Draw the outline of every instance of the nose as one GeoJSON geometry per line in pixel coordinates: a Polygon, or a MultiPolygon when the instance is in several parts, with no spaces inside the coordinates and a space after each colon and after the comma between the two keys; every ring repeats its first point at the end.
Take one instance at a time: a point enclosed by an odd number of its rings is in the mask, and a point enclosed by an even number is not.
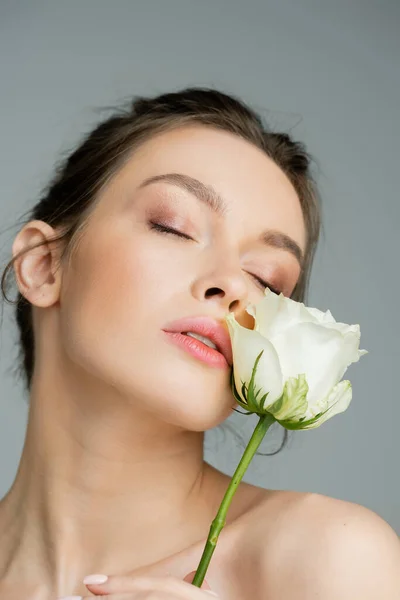
{"type": "Polygon", "coordinates": [[[203,275],[197,278],[193,285],[192,293],[200,302],[213,303],[218,306],[217,312],[234,312],[236,316],[245,313],[249,318],[249,323],[252,318],[244,311],[250,300],[249,295],[249,286],[244,273],[239,266],[225,260],[213,265],[213,268],[203,275]]]}

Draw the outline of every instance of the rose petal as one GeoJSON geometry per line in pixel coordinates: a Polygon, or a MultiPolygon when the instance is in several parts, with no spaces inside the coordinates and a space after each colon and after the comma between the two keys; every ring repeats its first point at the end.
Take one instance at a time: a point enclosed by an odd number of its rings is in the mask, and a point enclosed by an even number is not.
{"type": "Polygon", "coordinates": [[[242,397],[241,389],[243,382],[249,383],[257,356],[264,350],[258,365],[254,382],[256,391],[261,389],[260,397],[269,391],[265,406],[270,405],[282,395],[283,387],[282,374],[278,356],[272,344],[264,337],[259,332],[242,327],[235,319],[232,312],[226,319],[228,325],[232,343],[233,359],[233,371],[235,383],[238,393],[242,397]]]}
{"type": "Polygon", "coordinates": [[[270,290],[266,290],[265,296],[254,308],[254,315],[256,322],[255,329],[269,339],[281,334],[295,325],[304,322],[311,322],[318,323],[319,319],[316,315],[316,313],[324,314],[316,308],[311,311],[302,303],[297,302],[286,297],[282,293],[278,296],[270,290]]]}
{"type": "Polygon", "coordinates": [[[302,373],[306,374],[309,389],[307,400],[311,411],[313,405],[321,409],[325,408],[324,401],[331,390],[342,378],[349,365],[359,360],[360,354],[358,349],[359,343],[359,334],[352,332],[344,336],[336,330],[312,323],[302,323],[293,327],[284,334],[274,338],[272,342],[278,354],[285,382],[290,377],[296,377],[302,373]]]}
{"type": "Polygon", "coordinates": [[[301,429],[310,429],[317,428],[329,419],[338,414],[345,411],[348,407],[352,398],[352,388],[350,380],[343,380],[334,387],[326,399],[327,409],[316,422],[308,425],[307,424],[301,429]]]}

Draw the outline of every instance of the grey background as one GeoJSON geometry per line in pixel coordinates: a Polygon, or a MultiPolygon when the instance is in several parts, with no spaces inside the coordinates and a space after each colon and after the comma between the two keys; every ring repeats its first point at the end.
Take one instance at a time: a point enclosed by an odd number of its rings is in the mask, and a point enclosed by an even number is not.
{"type": "MultiPolygon", "coordinates": [[[[353,384],[353,401],[347,412],[314,431],[293,434],[288,448],[276,456],[255,458],[244,480],[266,487],[314,491],[362,504],[379,513],[400,534],[399,434],[400,402],[398,379],[399,347],[399,274],[398,231],[400,215],[398,183],[400,126],[399,112],[400,4],[397,0],[356,1],[268,0],[191,0],[124,0],[9,1],[0,3],[0,229],[0,255],[2,267],[8,260],[18,217],[35,203],[39,191],[52,173],[52,165],[100,117],[93,108],[120,102],[132,94],[156,94],[189,85],[211,85],[241,96],[277,126],[305,141],[320,166],[318,178],[323,196],[325,232],[318,251],[308,304],[330,310],[338,321],[361,324],[362,346],[370,352],[347,372],[353,384]]],[[[6,305],[0,341],[0,496],[5,494],[14,478],[24,438],[27,409],[22,387],[12,374],[16,353],[16,330],[11,319],[11,308],[6,305]]],[[[243,451],[229,433],[224,440],[219,430],[206,433],[206,459],[227,473],[232,473],[243,451]]],[[[255,423],[236,413],[232,419],[247,440],[255,423]]],[[[280,441],[280,431],[266,439],[261,451],[272,450],[280,441]]]]}

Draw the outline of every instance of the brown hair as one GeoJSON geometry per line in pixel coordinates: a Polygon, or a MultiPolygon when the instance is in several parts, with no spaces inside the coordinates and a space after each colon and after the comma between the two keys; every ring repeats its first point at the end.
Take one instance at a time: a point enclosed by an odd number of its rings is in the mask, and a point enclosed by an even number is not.
{"type": "MultiPolygon", "coordinates": [[[[216,90],[207,88],[187,88],[180,91],[163,94],[153,98],[145,97],[133,97],[128,106],[115,110],[111,117],[102,122],[86,135],[81,144],[64,160],[57,166],[54,176],[42,193],[42,197],[29,213],[25,224],[32,220],[42,220],[57,229],[57,235],[48,241],[61,243],[60,262],[71,256],[83,232],[102,188],[118,171],[140,145],[155,134],[190,124],[199,124],[233,133],[245,139],[264,151],[285,173],[297,192],[301,205],[307,232],[307,243],[304,263],[300,277],[292,295],[295,300],[304,301],[308,286],[310,271],[319,235],[320,225],[320,206],[318,192],[310,171],[310,159],[303,144],[292,140],[288,134],[274,132],[264,125],[256,112],[239,99],[216,90]]],[[[1,291],[6,302],[15,305],[15,315],[19,333],[19,370],[24,376],[26,388],[30,390],[34,361],[34,337],[31,305],[20,292],[13,303],[7,298],[5,281],[16,260],[24,253],[47,242],[41,242],[15,255],[7,264],[1,278],[1,291]]]]}

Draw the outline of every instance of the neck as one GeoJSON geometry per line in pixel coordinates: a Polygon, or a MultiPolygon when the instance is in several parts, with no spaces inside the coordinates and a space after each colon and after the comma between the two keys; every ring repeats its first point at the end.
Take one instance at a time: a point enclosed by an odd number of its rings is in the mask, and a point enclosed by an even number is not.
{"type": "Polygon", "coordinates": [[[138,408],[139,403],[105,402],[95,395],[83,396],[75,389],[34,384],[31,393],[27,434],[17,476],[11,489],[0,505],[0,525],[3,540],[1,546],[7,549],[7,563],[0,579],[46,581],[51,588],[63,592],[74,588],[84,575],[92,572],[123,573],[160,560],[206,537],[220,499],[212,500],[210,484],[213,470],[203,459],[204,433],[179,430],[138,408]]]}

